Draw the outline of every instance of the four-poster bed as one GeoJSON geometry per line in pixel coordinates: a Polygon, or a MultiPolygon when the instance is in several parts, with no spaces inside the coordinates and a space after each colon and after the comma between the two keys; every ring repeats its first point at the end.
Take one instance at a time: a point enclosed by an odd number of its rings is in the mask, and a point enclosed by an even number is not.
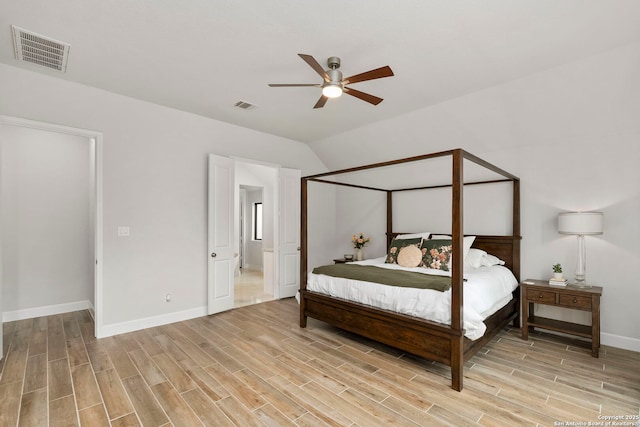
{"type": "MultiPolygon", "coordinates": [[[[512,234],[507,236],[476,235],[473,247],[483,250],[502,259],[518,281],[520,277],[520,238],[519,178],[461,149],[452,150],[319,174],[301,178],[301,240],[300,297],[300,327],[306,327],[308,316],[425,358],[443,363],[451,367],[452,388],[461,391],[463,384],[463,364],[510,322],[519,325],[519,289],[513,290],[513,298],[504,306],[484,320],[487,329],[483,336],[473,341],[464,336],[463,321],[463,186],[468,185],[490,184],[510,182],[512,186],[512,234]],[[308,181],[386,192],[386,225],[387,247],[398,232],[393,229],[393,194],[398,191],[421,190],[450,187],[452,196],[451,239],[452,250],[451,285],[451,324],[439,323],[307,290],[308,256],[308,181]],[[443,157],[450,157],[452,161],[452,179],[450,184],[394,189],[377,188],[329,180],[328,177],[443,157]],[[499,175],[498,179],[463,182],[464,159],[499,175]]],[[[400,230],[407,233],[413,230],[400,230]]]]}

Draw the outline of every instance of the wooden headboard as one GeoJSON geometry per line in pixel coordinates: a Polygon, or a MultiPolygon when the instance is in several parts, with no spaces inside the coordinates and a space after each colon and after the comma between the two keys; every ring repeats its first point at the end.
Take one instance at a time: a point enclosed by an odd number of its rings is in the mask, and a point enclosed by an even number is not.
{"type": "MultiPolygon", "coordinates": [[[[518,281],[520,280],[520,236],[501,236],[477,235],[472,246],[474,248],[480,249],[505,261],[505,266],[511,270],[518,281]]],[[[393,232],[387,238],[389,243],[397,234],[406,234],[408,233],[393,232]]]]}
{"type": "Polygon", "coordinates": [[[497,236],[477,235],[472,247],[480,249],[505,261],[505,266],[511,270],[518,281],[520,280],[520,236],[497,236]]]}

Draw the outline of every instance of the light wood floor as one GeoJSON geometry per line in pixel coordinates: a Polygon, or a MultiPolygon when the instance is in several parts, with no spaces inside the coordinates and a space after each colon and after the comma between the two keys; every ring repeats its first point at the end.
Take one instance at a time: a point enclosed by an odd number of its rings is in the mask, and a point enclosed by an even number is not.
{"type": "Polygon", "coordinates": [[[464,391],[452,391],[447,366],[426,361],[338,330],[310,318],[308,329],[298,328],[298,304],[290,299],[250,306],[215,315],[99,340],[92,337],[93,323],[86,311],[4,324],[5,358],[0,364],[0,426],[32,425],[147,426],[232,426],[343,426],[410,425],[495,426],[560,425],[555,422],[599,422],[599,416],[638,415],[640,402],[640,354],[603,346],[600,359],[591,358],[586,349],[566,345],[556,338],[534,334],[527,343],[519,338],[519,329],[505,330],[465,365],[464,391]]]}

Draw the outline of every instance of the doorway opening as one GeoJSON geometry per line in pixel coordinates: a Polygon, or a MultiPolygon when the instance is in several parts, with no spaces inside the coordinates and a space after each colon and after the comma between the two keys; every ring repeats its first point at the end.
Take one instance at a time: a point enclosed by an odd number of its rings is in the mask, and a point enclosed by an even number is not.
{"type": "Polygon", "coordinates": [[[101,296],[102,232],[101,201],[101,160],[102,134],[98,132],[0,115],[0,140],[2,144],[2,204],[4,213],[2,225],[3,236],[0,263],[3,276],[0,280],[0,320],[11,321],[88,309],[95,321],[95,336],[99,337],[102,324],[101,296]],[[9,298],[2,302],[2,287],[9,298]]]}
{"type": "Polygon", "coordinates": [[[240,265],[243,277],[256,266],[255,270],[261,271],[263,283],[261,301],[265,298],[278,299],[294,296],[299,287],[300,215],[300,185],[301,171],[246,159],[232,158],[210,154],[208,174],[208,227],[207,314],[213,314],[235,308],[235,278],[240,275],[240,265]],[[251,190],[260,190],[261,200],[249,201],[251,190]],[[257,248],[256,258],[250,259],[249,242],[254,243],[257,248]],[[262,213],[262,223],[251,221],[251,212],[262,213]],[[240,245],[240,227],[243,223],[242,245],[240,245]],[[244,194],[240,197],[241,185],[244,194]],[[240,215],[241,198],[243,209],[240,215]]]}
{"type": "Polygon", "coordinates": [[[266,237],[273,234],[273,222],[264,219],[270,215],[265,215],[264,206],[269,207],[270,201],[265,199],[265,185],[267,194],[272,184],[270,175],[262,173],[260,179],[264,180],[264,186],[242,184],[243,179],[247,179],[243,171],[243,167],[253,171],[252,179],[256,179],[255,169],[250,163],[237,168],[239,202],[237,206],[238,224],[236,231],[239,251],[235,257],[234,284],[234,308],[270,301],[274,299],[273,278],[274,271],[272,267],[273,261],[273,249],[265,247],[266,237]]]}

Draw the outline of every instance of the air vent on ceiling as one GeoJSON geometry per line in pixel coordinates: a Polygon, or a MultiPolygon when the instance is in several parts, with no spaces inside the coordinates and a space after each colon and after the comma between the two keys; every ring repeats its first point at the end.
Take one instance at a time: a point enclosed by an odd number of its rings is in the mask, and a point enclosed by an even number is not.
{"type": "Polygon", "coordinates": [[[256,105],[250,103],[245,101],[239,101],[234,104],[234,106],[246,110],[248,110],[256,108],[256,105]]]}
{"type": "Polygon", "coordinates": [[[50,69],[66,72],[68,56],[70,47],[68,43],[61,42],[29,31],[12,25],[13,39],[16,59],[46,67],[50,69]]]}

